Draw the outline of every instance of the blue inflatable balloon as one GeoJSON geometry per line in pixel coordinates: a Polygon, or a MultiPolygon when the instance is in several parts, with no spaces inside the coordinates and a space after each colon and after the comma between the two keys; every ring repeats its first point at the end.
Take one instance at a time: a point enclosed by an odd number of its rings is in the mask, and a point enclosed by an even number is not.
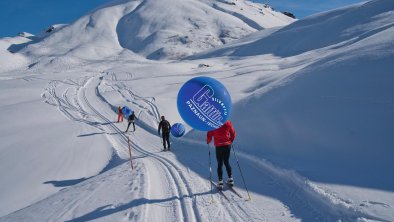
{"type": "Polygon", "coordinates": [[[226,121],[228,119],[231,112],[231,97],[224,85],[215,79],[208,77],[196,77],[186,82],[181,88],[178,94],[177,101],[178,110],[184,121],[196,130],[204,131],[208,131],[216,129],[222,126],[226,121]]]}
{"type": "Polygon", "coordinates": [[[134,111],[126,106],[125,105],[122,109],[122,112],[125,118],[128,118],[134,111]]]}
{"type": "Polygon", "coordinates": [[[183,136],[185,132],[185,128],[183,124],[179,123],[175,123],[171,128],[171,134],[175,137],[179,137],[183,136]]]}

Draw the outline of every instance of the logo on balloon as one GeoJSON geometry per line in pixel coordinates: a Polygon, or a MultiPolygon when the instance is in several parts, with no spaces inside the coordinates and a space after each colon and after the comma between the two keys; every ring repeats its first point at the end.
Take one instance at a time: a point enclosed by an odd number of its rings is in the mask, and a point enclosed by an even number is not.
{"type": "Polygon", "coordinates": [[[177,100],[178,110],[181,116],[185,122],[195,129],[202,131],[208,131],[216,129],[223,125],[229,117],[231,109],[231,98],[226,88],[218,80],[208,77],[197,77],[192,79],[191,79],[184,84],[179,91],[177,100]]]}
{"type": "Polygon", "coordinates": [[[185,131],[185,126],[184,128],[183,124],[179,123],[175,123],[171,128],[171,134],[175,137],[180,137],[184,135],[185,131]]]}

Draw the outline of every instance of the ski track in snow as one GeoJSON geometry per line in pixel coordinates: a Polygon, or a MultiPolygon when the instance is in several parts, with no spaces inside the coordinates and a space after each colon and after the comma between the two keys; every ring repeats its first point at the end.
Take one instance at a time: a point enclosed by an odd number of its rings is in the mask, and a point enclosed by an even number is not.
{"type": "MultiPolygon", "coordinates": [[[[170,160],[166,159],[161,156],[151,152],[147,151],[135,142],[132,142],[134,150],[138,151],[139,153],[150,157],[155,159],[156,169],[165,169],[166,175],[167,180],[171,187],[171,189],[176,191],[177,195],[176,195],[180,200],[181,209],[182,211],[181,220],[194,221],[201,221],[196,203],[193,199],[193,192],[189,184],[191,184],[186,178],[184,174],[182,169],[170,160]]],[[[151,113],[153,118],[157,120],[159,116],[158,108],[150,101],[133,93],[130,89],[127,89],[123,84],[123,90],[126,90],[132,98],[133,100],[126,99],[128,102],[135,101],[132,103],[146,110],[146,106],[136,103],[140,100],[149,105],[154,112],[154,114],[151,113]]],[[[230,213],[231,212],[226,212],[233,216],[238,216],[230,213]]],[[[118,86],[118,92],[121,93],[119,89],[121,88],[118,86]]],[[[243,216],[239,219],[245,219],[243,216]]],[[[121,94],[124,98],[126,97],[122,94],[121,94]]]]}
{"type": "MultiPolygon", "coordinates": [[[[148,184],[139,196],[151,199],[145,203],[140,216],[148,221],[166,218],[170,218],[171,221],[215,221],[223,219],[223,221],[252,221],[247,211],[242,206],[243,200],[232,194],[227,194],[236,202],[230,203],[215,192],[215,198],[220,204],[210,204],[210,187],[205,179],[195,179],[190,177],[190,172],[174,160],[171,153],[157,152],[158,137],[151,134],[157,130],[153,129],[144,130],[140,128],[144,135],[140,138],[138,132],[131,136],[136,138],[131,140],[134,153],[134,158],[137,162],[137,169],[140,164],[144,165],[146,180],[141,186],[148,184]],[[153,137],[152,140],[157,139],[149,150],[143,146],[147,137],[153,137]],[[158,196],[162,196],[162,201],[170,203],[162,204],[154,203],[158,196]],[[206,191],[197,195],[194,191],[197,186],[206,191]],[[165,185],[160,192],[154,191],[159,187],[165,185]],[[201,215],[207,215],[212,215],[208,218],[202,218],[201,215]],[[160,214],[160,218],[150,218],[160,214]],[[157,214],[158,209],[162,212],[157,214]],[[154,214],[148,212],[156,212],[154,214]]],[[[130,163],[109,166],[118,159],[128,159],[127,137],[107,116],[115,116],[111,106],[100,93],[99,87],[102,83],[104,76],[92,77],[83,77],[77,80],[50,81],[43,95],[45,102],[56,107],[64,115],[71,120],[96,127],[100,131],[104,133],[115,148],[115,152],[106,171],[81,183],[65,189],[35,204],[9,215],[5,220],[10,219],[27,220],[23,217],[18,217],[18,212],[27,211],[30,218],[40,217],[33,212],[43,212],[50,204],[59,204],[64,201],[63,195],[67,195],[69,201],[60,208],[56,208],[49,214],[40,214],[46,216],[45,220],[65,220],[82,221],[90,217],[78,215],[81,207],[95,199],[96,190],[100,190],[101,185],[93,186],[87,189],[86,195],[78,196],[73,195],[69,196],[69,193],[102,179],[103,176],[113,171],[119,171],[119,167],[124,168],[130,163]],[[62,197],[62,201],[57,200],[62,197]]],[[[160,112],[153,102],[155,98],[146,98],[139,96],[122,84],[115,84],[110,87],[120,95],[125,101],[130,102],[142,112],[148,113],[154,121],[159,120],[160,112]]],[[[117,83],[117,77],[112,72],[111,79],[117,83]]],[[[128,215],[136,215],[129,211],[128,215]]],[[[133,219],[141,219],[138,217],[133,219]]]]}
{"type": "MultiPolygon", "coordinates": [[[[86,76],[76,80],[50,81],[43,95],[47,104],[53,105],[70,120],[96,127],[100,132],[104,133],[114,148],[114,154],[107,167],[102,173],[83,182],[65,189],[48,198],[19,211],[27,211],[31,218],[41,214],[34,215],[35,211],[42,212],[51,204],[58,206],[52,211],[41,220],[61,220],[84,221],[91,218],[95,219],[117,212],[118,208],[128,212],[121,216],[132,221],[155,221],[166,218],[170,221],[263,221],[266,215],[251,202],[247,202],[229,190],[222,191],[231,199],[227,200],[214,190],[214,203],[211,203],[210,185],[206,179],[200,177],[178,162],[171,152],[161,152],[157,145],[161,143],[155,134],[156,129],[146,124],[138,122],[138,131],[126,135],[109,117],[115,116],[114,108],[100,92],[100,87],[104,86],[109,87],[126,103],[132,104],[135,111],[139,112],[138,117],[145,111],[153,122],[158,122],[160,115],[159,109],[154,103],[154,98],[139,96],[124,84],[120,82],[115,72],[93,76],[86,76]],[[83,205],[96,200],[95,194],[99,192],[109,179],[117,175],[122,178],[120,183],[127,184],[129,179],[129,162],[125,163],[128,158],[128,138],[130,138],[133,152],[133,161],[136,168],[131,174],[140,177],[140,182],[133,190],[138,190],[132,195],[141,200],[136,206],[118,203],[114,206],[105,207],[84,215],[83,205]],[[77,190],[81,189],[86,191],[81,196],[77,190]],[[65,204],[61,204],[65,197],[70,201],[65,204]]],[[[266,163],[262,163],[242,154],[241,158],[248,159],[257,166],[262,175],[268,175],[270,183],[288,195],[289,203],[298,205],[311,213],[313,218],[323,221],[328,221],[332,219],[329,215],[342,216],[350,220],[355,220],[359,217],[377,219],[364,214],[358,213],[342,204],[338,204],[333,207],[331,202],[321,193],[310,188],[306,181],[291,173],[286,173],[266,163]]],[[[5,221],[16,219],[21,220],[27,219],[18,217],[18,211],[5,218],[5,221]]],[[[131,73],[128,78],[133,79],[131,73]]]]}
{"type": "MultiPolygon", "coordinates": [[[[195,199],[193,201],[193,191],[189,184],[191,184],[184,174],[182,169],[170,160],[162,156],[146,150],[132,140],[132,146],[135,151],[142,155],[148,156],[153,159],[154,170],[157,171],[164,170],[166,181],[164,184],[169,184],[169,188],[177,198],[178,204],[174,204],[178,209],[174,211],[181,213],[178,217],[182,222],[184,220],[189,221],[203,221],[199,217],[200,214],[195,199]]],[[[126,90],[132,97],[137,98],[150,105],[155,112],[155,114],[151,117],[157,119],[158,115],[157,107],[151,102],[139,96],[137,96],[129,90],[126,90]]],[[[83,97],[87,106],[103,121],[110,122],[107,118],[96,110],[89,102],[85,94],[84,93],[83,97]]],[[[232,213],[234,209],[230,211],[227,210],[227,215],[230,215],[245,221],[247,214],[239,215],[232,213]]],[[[107,127],[118,132],[125,141],[127,140],[120,130],[112,123],[107,127]]],[[[98,83],[94,92],[98,93],[98,87],[100,83],[98,83]]],[[[153,192],[149,191],[148,195],[153,192]]],[[[138,102],[134,99],[134,103],[138,102]]],[[[137,103],[141,107],[145,107],[137,103]]],[[[163,184],[162,180],[159,184],[163,184]]],[[[154,172],[152,169],[150,172],[154,172]]]]}

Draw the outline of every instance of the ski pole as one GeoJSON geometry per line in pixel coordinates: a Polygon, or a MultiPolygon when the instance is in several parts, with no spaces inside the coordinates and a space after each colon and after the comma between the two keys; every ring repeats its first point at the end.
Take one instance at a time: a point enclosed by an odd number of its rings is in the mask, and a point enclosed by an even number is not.
{"type": "Polygon", "coordinates": [[[211,156],[210,147],[208,143],[207,145],[209,153],[209,171],[210,175],[209,180],[210,178],[211,193],[211,202],[214,202],[213,194],[212,175],[211,159],[211,156]]]}
{"type": "Polygon", "coordinates": [[[159,134],[160,139],[161,143],[163,146],[164,148],[164,140],[162,136],[162,135],[159,134]]]}
{"type": "Polygon", "coordinates": [[[128,137],[128,144],[130,159],[131,165],[132,171],[133,169],[132,159],[131,152],[130,139],[128,135],[127,139],[128,137]]]}
{"type": "Polygon", "coordinates": [[[248,194],[249,199],[247,199],[251,201],[251,197],[248,190],[243,174],[241,168],[237,157],[236,154],[234,146],[232,145],[234,155],[236,159],[239,170],[240,170],[241,176],[242,177],[245,188],[248,194]]]}

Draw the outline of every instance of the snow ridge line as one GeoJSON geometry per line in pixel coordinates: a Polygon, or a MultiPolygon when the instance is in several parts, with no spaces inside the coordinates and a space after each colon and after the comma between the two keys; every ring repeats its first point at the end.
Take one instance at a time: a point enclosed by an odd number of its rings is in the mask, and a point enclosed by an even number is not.
{"type": "Polygon", "coordinates": [[[214,3],[212,6],[213,8],[217,10],[231,15],[239,19],[245,23],[250,27],[254,29],[259,31],[265,29],[262,27],[256,22],[239,13],[232,11],[227,10],[219,6],[218,4],[214,3]]]}

